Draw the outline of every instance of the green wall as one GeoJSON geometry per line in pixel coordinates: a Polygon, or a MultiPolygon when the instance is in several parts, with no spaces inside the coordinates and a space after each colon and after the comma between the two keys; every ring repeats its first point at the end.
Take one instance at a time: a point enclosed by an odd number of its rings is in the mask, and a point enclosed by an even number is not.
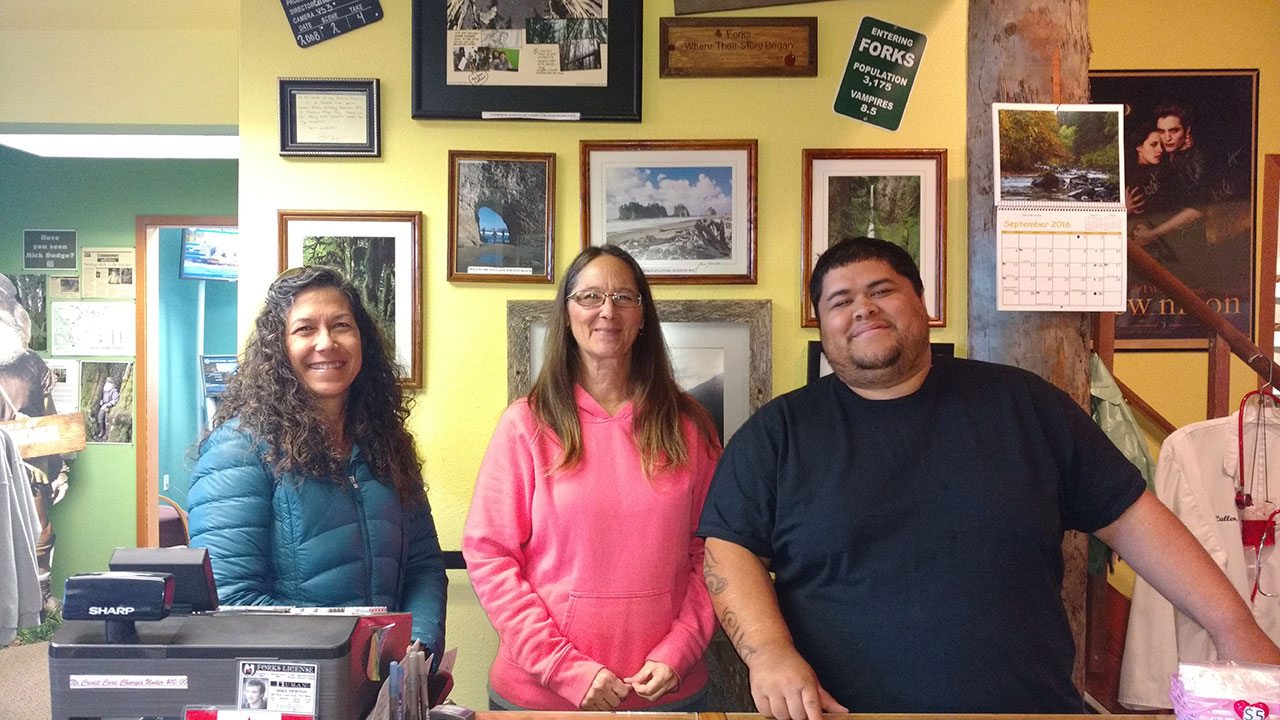
{"type": "MultiPolygon", "coordinates": [[[[50,228],[77,230],[79,247],[134,247],[136,215],[237,215],[237,162],[231,161],[80,159],[41,158],[0,146],[0,272],[21,272],[23,229],[50,228]]],[[[54,570],[55,590],[60,593],[63,579],[73,573],[105,569],[112,548],[135,545],[135,445],[90,445],[74,462],[68,496],[53,509],[52,519],[57,536],[54,570]]]]}

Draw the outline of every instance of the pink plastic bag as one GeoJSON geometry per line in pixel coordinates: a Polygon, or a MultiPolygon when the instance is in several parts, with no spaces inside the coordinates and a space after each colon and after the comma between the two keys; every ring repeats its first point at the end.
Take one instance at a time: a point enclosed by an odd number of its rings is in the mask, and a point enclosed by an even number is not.
{"type": "Polygon", "coordinates": [[[1210,663],[1180,663],[1178,672],[1172,676],[1170,698],[1178,720],[1280,720],[1280,666],[1229,662],[1210,663]]]}

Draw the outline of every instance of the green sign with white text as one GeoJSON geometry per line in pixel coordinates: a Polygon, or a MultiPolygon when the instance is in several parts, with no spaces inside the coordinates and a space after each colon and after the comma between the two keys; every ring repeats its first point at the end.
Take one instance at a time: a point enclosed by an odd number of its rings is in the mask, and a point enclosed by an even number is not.
{"type": "Polygon", "coordinates": [[[835,112],[893,131],[899,128],[903,114],[927,41],[923,34],[870,17],[865,15],[856,35],[848,63],[834,106],[835,112]]]}

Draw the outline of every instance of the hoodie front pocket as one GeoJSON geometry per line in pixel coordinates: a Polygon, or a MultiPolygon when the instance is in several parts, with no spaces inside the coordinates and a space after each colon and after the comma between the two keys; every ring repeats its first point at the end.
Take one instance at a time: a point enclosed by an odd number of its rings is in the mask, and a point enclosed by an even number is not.
{"type": "Polygon", "coordinates": [[[674,616],[670,589],[633,592],[571,592],[564,630],[566,638],[578,649],[591,658],[603,664],[620,677],[627,677],[639,670],[652,650],[670,631],[674,616]]]}

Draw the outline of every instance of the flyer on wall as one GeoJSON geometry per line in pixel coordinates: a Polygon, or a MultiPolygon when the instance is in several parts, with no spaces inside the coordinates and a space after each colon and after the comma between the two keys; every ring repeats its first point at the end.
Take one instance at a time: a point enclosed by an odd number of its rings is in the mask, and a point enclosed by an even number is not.
{"type": "Polygon", "coordinates": [[[603,87],[608,85],[608,0],[568,0],[552,4],[562,7],[561,15],[546,16],[547,3],[536,0],[507,0],[489,3],[475,3],[468,0],[447,0],[445,58],[448,69],[446,80],[448,85],[481,86],[558,86],[603,87]]]}
{"type": "Polygon", "coordinates": [[[80,287],[82,298],[121,299],[135,299],[136,289],[134,278],[135,252],[134,248],[83,248],[82,253],[82,270],[80,287]]]}

